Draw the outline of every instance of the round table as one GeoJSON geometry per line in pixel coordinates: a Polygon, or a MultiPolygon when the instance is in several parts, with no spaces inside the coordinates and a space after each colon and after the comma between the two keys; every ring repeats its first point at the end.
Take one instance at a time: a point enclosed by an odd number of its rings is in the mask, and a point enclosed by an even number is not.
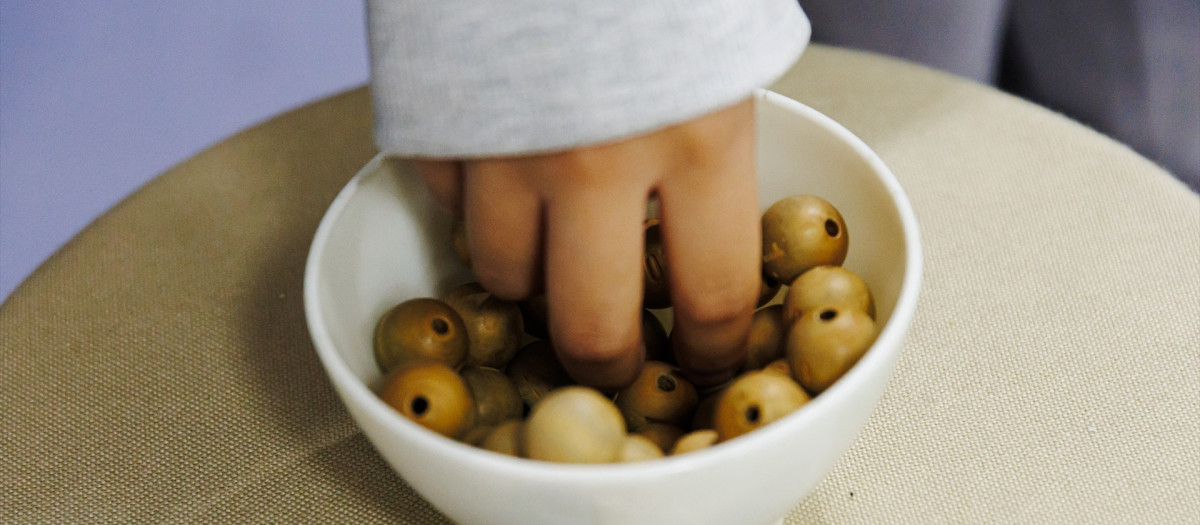
{"type": "MultiPolygon", "coordinates": [[[[788,516],[786,523],[1005,522],[1169,523],[1196,520],[1200,509],[1200,196],[1133,151],[1058,114],[969,81],[879,56],[814,45],[773,89],[812,106],[842,123],[877,151],[907,190],[922,229],[926,261],[924,287],[907,345],[883,400],[857,441],[821,485],[788,516]]],[[[166,172],[91,224],[38,269],[0,307],[0,393],[5,427],[0,434],[0,522],[262,522],[445,523],[445,519],[391,471],[353,424],[324,376],[305,327],[301,289],[305,257],[317,223],[338,190],[373,154],[370,99],[365,87],[319,101],[237,134],[166,172]]]]}

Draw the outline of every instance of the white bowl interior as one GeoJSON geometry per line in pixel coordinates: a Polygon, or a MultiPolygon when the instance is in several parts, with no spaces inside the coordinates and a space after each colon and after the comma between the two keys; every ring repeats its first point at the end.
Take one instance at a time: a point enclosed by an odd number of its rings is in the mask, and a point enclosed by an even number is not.
{"type": "Polygon", "coordinates": [[[829,200],[843,213],[851,241],[845,266],[862,276],[875,293],[880,334],[871,349],[845,377],[796,413],[751,434],[696,453],[638,464],[590,466],[553,464],[505,457],[450,441],[409,422],[378,400],[372,390],[381,379],[370,349],[374,322],[390,307],[411,297],[435,296],[472,276],[457,260],[448,239],[451,221],[405,164],[376,157],[343,189],[323,219],[311,248],[305,279],[306,314],[317,352],[352,416],[382,455],[409,484],[451,518],[463,523],[516,524],[549,523],[769,523],[780,518],[811,490],[852,442],[874,407],[893,368],[914,309],[920,280],[921,256],[916,223],[904,193],[888,169],[866,145],[836,123],[807,106],[765,90],[757,95],[758,173],[762,209],[788,194],[811,193],[829,200]]]}

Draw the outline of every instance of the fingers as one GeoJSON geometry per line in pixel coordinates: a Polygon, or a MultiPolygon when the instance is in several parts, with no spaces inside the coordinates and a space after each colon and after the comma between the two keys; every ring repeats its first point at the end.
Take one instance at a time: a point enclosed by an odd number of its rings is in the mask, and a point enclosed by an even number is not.
{"type": "Polygon", "coordinates": [[[674,348],[681,367],[700,387],[727,380],[741,364],[760,281],[760,238],[754,162],[753,102],[748,101],[686,123],[621,142],[546,155],[465,161],[461,164],[417,164],[434,194],[452,209],[459,202],[465,220],[476,276],[499,299],[524,299],[545,283],[551,338],[565,368],[577,381],[602,389],[621,388],[634,380],[644,358],[641,334],[643,220],[649,193],[658,192],[675,318],[674,348]]]}
{"type": "Polygon", "coordinates": [[[687,169],[670,173],[660,184],[662,223],[674,312],[674,346],[680,368],[695,382],[702,385],[716,384],[731,377],[744,359],[745,344],[760,285],[761,246],[757,192],[755,174],[752,105],[730,109],[718,127],[700,130],[700,143],[709,145],[687,163],[687,169]]]}
{"type": "Polygon", "coordinates": [[[422,178],[438,203],[448,210],[457,218],[462,216],[462,200],[461,196],[462,178],[462,164],[456,161],[415,159],[411,161],[414,168],[422,178]]]}
{"type": "Polygon", "coordinates": [[[644,358],[644,349],[641,345],[642,257],[642,227],[647,195],[646,185],[622,181],[623,174],[629,174],[628,166],[609,166],[600,173],[594,165],[557,174],[563,184],[555,184],[555,199],[547,204],[546,280],[551,336],[564,367],[578,382],[613,391],[634,381],[644,358]],[[604,183],[591,184],[598,179],[604,183]]]}
{"type": "Polygon", "coordinates": [[[463,203],[469,249],[472,256],[474,272],[482,285],[497,297],[506,300],[518,300],[529,296],[541,286],[542,206],[538,194],[532,189],[528,175],[521,172],[517,163],[499,160],[466,161],[463,171],[463,203]]]}

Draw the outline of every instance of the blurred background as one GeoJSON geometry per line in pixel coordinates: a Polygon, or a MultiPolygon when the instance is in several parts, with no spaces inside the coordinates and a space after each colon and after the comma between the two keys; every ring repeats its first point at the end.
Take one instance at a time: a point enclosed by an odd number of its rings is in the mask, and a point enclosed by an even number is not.
{"type": "Polygon", "coordinates": [[[223,138],[288,109],[368,81],[363,0],[216,0],[190,1],[126,0],[0,0],[0,301],[35,268],[88,223],[156,175],[223,138]]]}
{"type": "MultiPolygon", "coordinates": [[[[178,2],[143,0],[0,0],[0,302],[38,265],[88,223],[161,172],[219,140],[288,109],[368,82],[363,0],[281,0],[178,2]]],[[[889,54],[997,86],[1064,113],[1130,145],[1197,189],[1200,181],[1200,0],[923,0],[919,1],[801,0],[814,25],[814,41],[889,54]]]]}

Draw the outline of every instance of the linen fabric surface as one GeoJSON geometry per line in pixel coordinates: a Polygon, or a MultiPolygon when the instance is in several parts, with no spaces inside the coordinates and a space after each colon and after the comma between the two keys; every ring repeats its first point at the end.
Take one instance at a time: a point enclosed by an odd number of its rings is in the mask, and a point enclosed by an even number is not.
{"type": "MultiPolygon", "coordinates": [[[[784,519],[789,523],[1195,523],[1200,506],[1200,197],[1132,150],[1050,111],[966,80],[879,56],[814,45],[774,88],[839,120],[877,151],[902,182],[921,226],[926,265],[920,303],[894,378],[860,437],[823,482],[784,519]]],[[[349,418],[321,369],[305,327],[301,288],[305,257],[318,221],[341,186],[373,156],[371,95],[363,88],[312,104],[230,138],[165,173],[91,224],[21,285],[0,308],[0,395],[5,427],[0,437],[0,523],[447,523],[388,468],[349,418]]]]}
{"type": "Polygon", "coordinates": [[[367,0],[367,8],[377,145],[388,154],[427,157],[476,157],[553,151],[627,137],[683,122],[743,100],[787,71],[807,45],[812,29],[796,0],[625,0],[598,2],[565,2],[549,0],[514,0],[490,3],[465,0],[367,0]]]}

